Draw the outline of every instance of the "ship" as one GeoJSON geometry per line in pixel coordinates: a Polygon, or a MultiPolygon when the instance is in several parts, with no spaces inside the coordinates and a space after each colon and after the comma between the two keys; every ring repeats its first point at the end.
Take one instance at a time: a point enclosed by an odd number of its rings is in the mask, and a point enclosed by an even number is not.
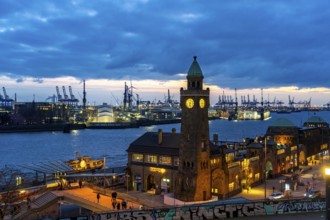
{"type": "Polygon", "coordinates": [[[265,109],[259,110],[254,110],[250,109],[252,110],[242,110],[238,111],[237,116],[237,120],[268,120],[266,119],[270,118],[270,111],[268,110],[263,110],[265,109]]]}
{"type": "Polygon", "coordinates": [[[80,156],[79,152],[76,152],[76,159],[70,160],[65,163],[70,166],[73,170],[78,171],[84,171],[100,169],[104,167],[104,161],[101,159],[93,159],[89,156],[80,156]]]}

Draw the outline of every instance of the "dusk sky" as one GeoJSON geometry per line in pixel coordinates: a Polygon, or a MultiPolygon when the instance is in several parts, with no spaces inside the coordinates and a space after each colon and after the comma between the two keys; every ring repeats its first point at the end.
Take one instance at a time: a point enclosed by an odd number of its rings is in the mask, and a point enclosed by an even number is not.
{"type": "Polygon", "coordinates": [[[264,92],[264,99],[277,99],[288,103],[288,94],[297,101],[312,100],[312,105],[322,105],[330,101],[330,61],[330,0],[211,0],[207,1],[185,0],[60,0],[53,1],[45,0],[0,0],[0,86],[6,88],[8,94],[12,99],[16,93],[17,101],[43,101],[57,92],[55,86],[66,86],[72,86],[74,95],[81,100],[82,90],[82,80],[86,80],[87,98],[90,104],[100,104],[104,102],[114,104],[122,102],[125,82],[134,86],[134,91],[144,100],[163,100],[169,88],[174,99],[179,100],[179,87],[186,87],[185,77],[195,54],[203,72],[205,86],[211,88],[211,104],[215,104],[222,93],[234,96],[234,88],[238,89],[238,97],[253,95],[260,101],[261,87],[264,92]]]}

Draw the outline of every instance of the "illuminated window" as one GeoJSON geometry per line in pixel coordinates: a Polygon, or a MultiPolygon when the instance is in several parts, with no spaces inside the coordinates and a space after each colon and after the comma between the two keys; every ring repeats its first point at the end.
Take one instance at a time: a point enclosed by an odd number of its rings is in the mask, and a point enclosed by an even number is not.
{"type": "Polygon", "coordinates": [[[147,155],[146,158],[146,162],[151,163],[157,163],[157,156],[155,155],[147,155]]]}
{"type": "Polygon", "coordinates": [[[172,163],[172,158],[169,156],[160,156],[159,159],[159,163],[162,164],[171,165],[172,163]]]}
{"type": "Polygon", "coordinates": [[[229,183],[229,191],[233,191],[234,189],[234,182],[230,182],[232,183],[229,183]]]}
{"type": "Polygon", "coordinates": [[[213,188],[211,189],[212,193],[218,193],[218,189],[217,188],[213,188]]]}
{"type": "Polygon", "coordinates": [[[132,161],[143,162],[143,154],[132,154],[132,161]]]}

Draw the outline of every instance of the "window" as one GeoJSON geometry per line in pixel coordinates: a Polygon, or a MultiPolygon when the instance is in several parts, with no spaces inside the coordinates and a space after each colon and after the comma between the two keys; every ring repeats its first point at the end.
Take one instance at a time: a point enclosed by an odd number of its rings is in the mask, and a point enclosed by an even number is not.
{"type": "Polygon", "coordinates": [[[179,159],[180,158],[176,157],[174,159],[174,166],[179,166],[179,159]]]}
{"type": "Polygon", "coordinates": [[[203,140],[201,143],[201,148],[202,152],[205,152],[206,151],[205,142],[203,140]]]}
{"type": "Polygon", "coordinates": [[[234,182],[230,182],[232,183],[229,183],[229,192],[233,191],[234,189],[234,182]]]}
{"type": "Polygon", "coordinates": [[[169,156],[160,156],[159,159],[159,163],[162,164],[168,165],[172,165],[172,158],[169,156]]]}
{"type": "Polygon", "coordinates": [[[132,155],[132,161],[141,162],[143,162],[143,154],[139,154],[135,153],[133,154],[132,155]]]}
{"type": "Polygon", "coordinates": [[[259,181],[260,179],[260,173],[256,173],[255,176],[255,181],[259,181]]]}
{"type": "Polygon", "coordinates": [[[151,163],[157,163],[157,156],[155,155],[147,155],[146,158],[146,162],[151,163]]]}

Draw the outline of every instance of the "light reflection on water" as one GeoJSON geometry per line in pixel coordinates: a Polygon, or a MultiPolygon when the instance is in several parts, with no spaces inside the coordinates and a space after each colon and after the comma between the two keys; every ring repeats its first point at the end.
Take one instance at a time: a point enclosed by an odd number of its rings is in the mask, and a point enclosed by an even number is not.
{"type": "MultiPolygon", "coordinates": [[[[82,155],[88,155],[94,158],[101,158],[105,155],[109,155],[107,162],[107,166],[117,166],[126,165],[127,161],[127,155],[126,151],[130,143],[148,131],[156,131],[161,128],[165,132],[171,132],[172,128],[175,128],[177,132],[180,132],[180,124],[169,124],[129,129],[113,129],[111,130],[89,129],[73,131],[69,134],[60,132],[21,133],[5,134],[0,134],[0,153],[1,157],[0,164],[0,168],[5,165],[16,164],[36,163],[52,161],[64,161],[76,158],[75,157],[76,150],[82,155]]],[[[268,126],[272,124],[277,118],[287,118],[292,121],[295,125],[299,126],[311,116],[315,113],[312,112],[298,112],[300,113],[282,114],[277,114],[273,113],[271,119],[264,121],[238,121],[216,120],[210,121],[210,137],[212,140],[214,132],[218,134],[220,140],[229,140],[240,141],[245,137],[254,137],[258,135],[264,135],[268,126]]],[[[317,112],[316,115],[320,116],[328,122],[330,122],[330,112],[324,111],[322,112],[317,112]]]]}

